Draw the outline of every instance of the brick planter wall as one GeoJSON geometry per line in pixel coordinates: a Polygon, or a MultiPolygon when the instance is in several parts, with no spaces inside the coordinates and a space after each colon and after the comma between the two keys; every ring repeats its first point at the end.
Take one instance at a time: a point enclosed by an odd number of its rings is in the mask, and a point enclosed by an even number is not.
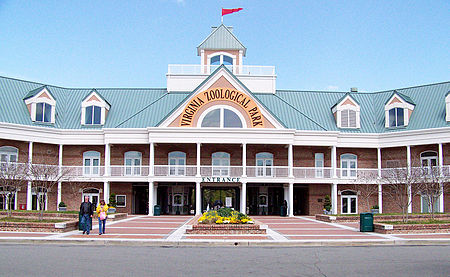
{"type": "MultiPolygon", "coordinates": [[[[359,216],[336,216],[330,215],[316,214],[315,216],[316,220],[333,223],[338,222],[359,222],[360,218],[359,216]]],[[[374,221],[402,221],[402,215],[384,215],[374,214],[374,221]]],[[[426,220],[430,218],[430,215],[424,214],[418,215],[409,215],[408,218],[410,220],[426,220]]],[[[450,220],[450,214],[435,214],[434,217],[435,219],[446,220],[450,220]]]]}
{"type": "Polygon", "coordinates": [[[450,232],[450,224],[411,224],[397,225],[393,225],[378,223],[374,223],[374,231],[378,233],[387,234],[415,233],[446,233],[450,232]]]}
{"type": "Polygon", "coordinates": [[[192,226],[192,229],[187,229],[186,232],[188,234],[266,234],[266,229],[260,229],[260,225],[250,224],[197,224],[192,226]]]}
{"type": "Polygon", "coordinates": [[[65,232],[69,231],[76,230],[78,226],[78,220],[69,220],[64,222],[52,223],[28,222],[0,222],[0,231],[16,231],[37,232],[65,232]]]}

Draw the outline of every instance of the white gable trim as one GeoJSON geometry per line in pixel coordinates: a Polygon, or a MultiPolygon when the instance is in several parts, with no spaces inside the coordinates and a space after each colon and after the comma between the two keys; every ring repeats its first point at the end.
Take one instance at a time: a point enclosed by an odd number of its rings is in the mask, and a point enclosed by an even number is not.
{"type": "Polygon", "coordinates": [[[235,88],[247,94],[252,100],[256,102],[263,116],[277,129],[285,129],[285,127],[275,118],[265,108],[259,101],[251,96],[251,92],[244,86],[237,82],[235,78],[224,68],[220,68],[212,77],[200,86],[196,88],[186,100],[169,116],[158,126],[161,127],[167,127],[181,114],[183,110],[186,106],[199,92],[207,90],[209,88],[222,77],[223,77],[235,88]]]}
{"type": "Polygon", "coordinates": [[[39,103],[45,103],[51,105],[51,118],[49,123],[55,124],[55,119],[56,101],[48,90],[44,87],[41,91],[34,96],[30,98],[29,98],[24,101],[26,105],[31,105],[30,114],[31,119],[34,123],[36,120],[36,105],[39,103]],[[48,95],[49,98],[41,96],[44,94],[48,95]]]}
{"type": "MultiPolygon", "coordinates": [[[[105,101],[100,96],[97,92],[93,90],[85,99],[81,104],[81,124],[83,125],[87,125],[85,121],[86,113],[86,107],[93,106],[97,106],[101,108],[101,114],[100,125],[104,125],[106,121],[106,111],[110,109],[110,105],[105,101]],[[98,100],[90,100],[94,95],[98,100]]],[[[90,125],[94,125],[92,124],[87,124],[90,125]]]]}
{"type": "Polygon", "coordinates": [[[349,95],[348,95],[343,99],[336,105],[332,108],[332,113],[336,113],[336,123],[338,128],[355,129],[361,128],[360,127],[360,105],[349,95]],[[356,115],[356,126],[354,127],[342,127],[341,121],[342,117],[341,113],[345,110],[351,110],[355,111],[356,115]],[[347,100],[351,101],[354,105],[347,104],[343,105],[347,100]]]}

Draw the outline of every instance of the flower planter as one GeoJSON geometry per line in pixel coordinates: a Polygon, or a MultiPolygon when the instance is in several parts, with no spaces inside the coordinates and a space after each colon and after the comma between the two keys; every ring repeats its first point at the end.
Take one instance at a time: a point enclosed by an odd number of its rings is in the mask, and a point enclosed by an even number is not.
{"type": "Polygon", "coordinates": [[[108,208],[108,213],[116,213],[116,208],[112,207],[108,208]]]}
{"type": "Polygon", "coordinates": [[[379,209],[371,209],[371,212],[374,214],[378,214],[379,213],[379,209]]]}
{"type": "Polygon", "coordinates": [[[59,207],[59,211],[67,211],[67,207],[59,207]]]}

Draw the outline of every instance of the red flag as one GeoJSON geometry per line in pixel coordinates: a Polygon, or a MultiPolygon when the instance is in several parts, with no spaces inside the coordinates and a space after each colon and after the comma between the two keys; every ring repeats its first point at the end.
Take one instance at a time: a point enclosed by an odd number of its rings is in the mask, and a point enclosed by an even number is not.
{"type": "Polygon", "coordinates": [[[222,16],[225,15],[240,11],[241,9],[242,11],[242,8],[228,9],[223,9],[222,7],[222,16]]]}

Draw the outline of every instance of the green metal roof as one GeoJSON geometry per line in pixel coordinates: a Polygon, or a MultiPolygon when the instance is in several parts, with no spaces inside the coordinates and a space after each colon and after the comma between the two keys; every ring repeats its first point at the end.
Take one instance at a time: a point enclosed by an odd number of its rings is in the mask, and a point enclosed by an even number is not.
{"type": "Polygon", "coordinates": [[[415,105],[414,101],[409,96],[402,93],[400,93],[396,90],[394,90],[391,94],[389,98],[386,100],[385,105],[388,103],[389,99],[390,99],[395,95],[399,96],[402,100],[412,105],[415,105]]]}
{"type": "MultiPolygon", "coordinates": [[[[440,83],[401,89],[369,93],[351,93],[352,98],[360,104],[360,129],[338,129],[335,120],[330,108],[349,92],[298,91],[277,90],[275,94],[251,92],[256,101],[263,106],[286,128],[301,130],[322,131],[339,131],[349,133],[380,133],[446,127],[450,127],[450,123],[445,121],[445,97],[450,90],[450,82],[440,83]],[[411,102],[414,98],[415,108],[409,121],[409,125],[401,128],[385,128],[385,103],[395,92],[411,102]]],[[[104,126],[83,126],[80,122],[82,101],[93,89],[75,88],[64,88],[4,77],[0,77],[0,122],[12,123],[33,126],[42,126],[50,128],[71,129],[130,128],[137,128],[156,127],[182,104],[193,92],[168,93],[166,89],[150,88],[96,88],[97,92],[107,99],[111,106],[104,126]],[[23,100],[24,96],[35,90],[41,90],[45,85],[57,100],[56,107],[56,124],[45,124],[32,122],[27,108],[23,100]]]]}
{"type": "Polygon", "coordinates": [[[198,55],[200,55],[200,49],[213,50],[243,50],[243,55],[246,56],[246,49],[244,45],[234,35],[230,29],[231,28],[224,25],[222,23],[219,27],[215,28],[205,40],[197,47],[198,51],[198,55]]]}

